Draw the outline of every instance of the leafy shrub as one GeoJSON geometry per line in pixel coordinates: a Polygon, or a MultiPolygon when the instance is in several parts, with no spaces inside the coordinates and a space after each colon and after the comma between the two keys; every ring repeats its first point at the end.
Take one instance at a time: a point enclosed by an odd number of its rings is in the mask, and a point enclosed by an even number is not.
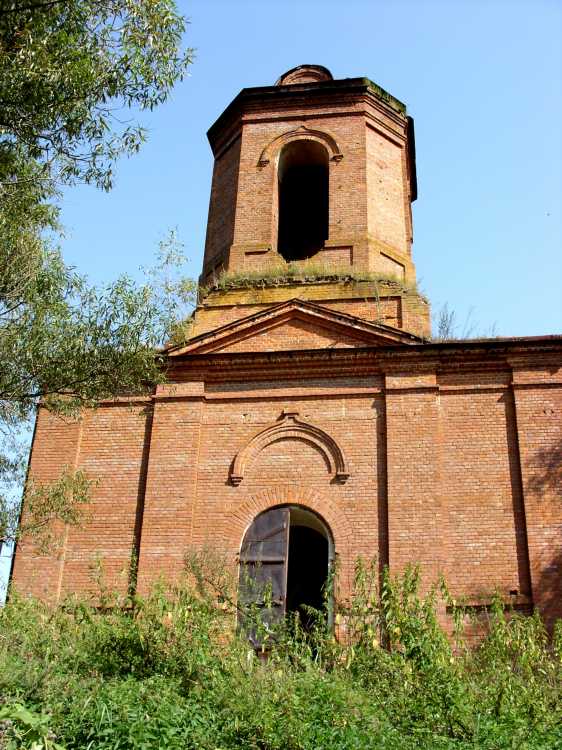
{"type": "MultiPolygon", "coordinates": [[[[478,646],[471,646],[462,628],[466,612],[452,603],[443,582],[420,594],[419,572],[413,567],[397,578],[386,573],[380,582],[377,564],[357,562],[353,597],[315,615],[312,626],[305,628],[296,620],[265,628],[264,654],[256,654],[235,626],[237,614],[236,582],[219,560],[193,555],[189,562],[189,574],[180,586],[155,588],[151,596],[104,603],[103,609],[85,601],[71,600],[56,609],[38,601],[14,596],[0,613],[0,717],[8,717],[0,747],[79,750],[176,748],[206,750],[408,749],[549,750],[562,746],[562,627],[558,627],[550,643],[538,615],[527,617],[507,611],[499,598],[488,613],[487,634],[478,646]],[[456,612],[457,632],[445,634],[437,616],[446,603],[456,612]],[[331,619],[339,634],[335,639],[331,619]]],[[[250,609],[243,615],[256,618],[258,613],[250,609]]]]}
{"type": "Polygon", "coordinates": [[[10,750],[21,747],[30,747],[34,750],[64,750],[54,740],[54,735],[49,726],[49,717],[41,714],[35,714],[18,703],[4,705],[0,710],[0,747],[10,750]]]}

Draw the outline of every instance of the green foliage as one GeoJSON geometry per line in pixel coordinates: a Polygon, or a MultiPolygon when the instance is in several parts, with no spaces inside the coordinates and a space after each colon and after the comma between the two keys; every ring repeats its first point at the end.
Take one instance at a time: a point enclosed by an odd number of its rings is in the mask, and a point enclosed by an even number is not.
{"type": "MultiPolygon", "coordinates": [[[[321,611],[310,629],[290,620],[272,629],[265,654],[256,654],[240,633],[236,634],[236,578],[217,555],[190,555],[186,579],[174,587],[159,586],[147,597],[105,598],[103,607],[72,599],[57,609],[30,599],[13,598],[0,613],[0,694],[4,696],[4,715],[26,710],[49,740],[68,750],[131,748],[170,748],[220,750],[390,749],[551,750],[562,745],[562,664],[559,652],[551,647],[538,616],[526,617],[505,610],[499,599],[490,610],[486,638],[475,648],[460,631],[454,648],[440,626],[436,613],[452,601],[443,583],[421,595],[418,570],[410,569],[401,577],[381,576],[376,565],[357,563],[354,594],[348,602],[335,602],[335,621],[341,638],[335,639],[328,614],[321,611]]],[[[16,737],[13,723],[5,728],[14,748],[32,747],[16,737]]],[[[466,613],[460,608],[459,623],[466,613]]]]}
{"type": "Polygon", "coordinates": [[[30,711],[18,702],[0,707],[0,746],[6,750],[15,750],[22,747],[34,750],[64,750],[59,744],[54,741],[54,736],[49,726],[50,717],[30,711]]]}
{"type": "MultiPolygon", "coordinates": [[[[181,49],[185,23],[172,0],[6,0],[0,3],[0,283],[0,541],[15,541],[18,509],[14,488],[23,483],[26,448],[25,434],[38,402],[61,416],[75,416],[82,406],[94,406],[102,399],[145,390],[165,376],[155,350],[176,331],[182,300],[194,290],[157,284],[152,277],[141,285],[124,276],[102,288],[95,288],[81,275],[65,265],[57,246],[60,187],[84,181],[109,191],[117,158],[136,153],[145,137],[139,114],[166,101],[175,83],[183,77],[192,53],[181,49]]],[[[29,503],[35,516],[55,518],[66,523],[78,521],[75,511],[84,494],[84,477],[67,473],[49,490],[41,490],[28,482],[29,503]]],[[[30,523],[28,532],[46,525],[30,523]]],[[[161,253],[170,260],[169,244],[161,253]]]]}
{"type": "Polygon", "coordinates": [[[379,283],[391,287],[394,293],[402,294],[417,293],[417,289],[413,286],[407,286],[397,278],[385,275],[360,271],[350,268],[339,268],[310,260],[305,261],[282,263],[256,271],[228,272],[223,272],[216,278],[211,286],[201,289],[201,295],[205,296],[209,291],[248,288],[265,288],[273,286],[280,286],[297,283],[338,282],[349,284],[360,282],[372,282],[376,287],[379,283]]]}
{"type": "Polygon", "coordinates": [[[20,2],[5,0],[0,7],[0,88],[2,92],[2,114],[0,118],[0,178],[12,188],[25,188],[22,167],[38,169],[33,182],[71,183],[83,179],[106,189],[111,188],[113,163],[119,155],[136,153],[144,137],[144,130],[134,122],[124,125],[123,109],[151,109],[167,100],[174,83],[183,76],[192,53],[181,51],[181,39],[186,25],[171,0],[27,0],[20,2]]]}

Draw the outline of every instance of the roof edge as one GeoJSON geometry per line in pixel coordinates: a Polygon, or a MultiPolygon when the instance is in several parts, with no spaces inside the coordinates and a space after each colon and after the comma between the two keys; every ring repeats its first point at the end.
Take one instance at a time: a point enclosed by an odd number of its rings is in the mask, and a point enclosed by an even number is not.
{"type": "Polygon", "coordinates": [[[304,94],[308,97],[323,96],[331,92],[344,93],[369,93],[404,117],[407,113],[406,105],[377,84],[366,77],[358,77],[354,78],[336,79],[315,82],[297,83],[257,87],[243,88],[223,111],[210,127],[207,132],[207,136],[212,148],[226,124],[245,103],[261,99],[272,100],[282,100],[304,94]]]}

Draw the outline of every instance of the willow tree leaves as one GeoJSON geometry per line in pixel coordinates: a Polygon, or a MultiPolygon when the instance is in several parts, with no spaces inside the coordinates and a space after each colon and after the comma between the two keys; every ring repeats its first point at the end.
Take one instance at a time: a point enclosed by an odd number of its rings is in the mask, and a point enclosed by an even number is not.
{"type": "MultiPolygon", "coordinates": [[[[192,284],[171,284],[150,276],[140,284],[125,276],[101,288],[94,287],[79,273],[65,264],[57,245],[60,236],[59,213],[62,187],[85,181],[105,190],[111,189],[116,159],[136,153],[147,135],[140,123],[141,113],[165,102],[191,61],[191,51],[181,48],[186,23],[170,0],[0,0],[0,532],[0,537],[11,539],[15,533],[6,516],[14,483],[21,482],[25,463],[20,435],[30,421],[39,402],[60,415],[76,414],[83,406],[93,406],[102,399],[146,390],[166,376],[156,350],[177,328],[178,314],[193,292],[192,284]]],[[[73,495],[70,475],[65,475],[51,497],[34,495],[58,517],[64,517],[62,497],[80,501],[84,494],[84,481],[77,474],[73,495]]],[[[177,264],[169,243],[161,248],[164,268],[177,264]]],[[[66,523],[73,520],[67,511],[66,523]]]]}

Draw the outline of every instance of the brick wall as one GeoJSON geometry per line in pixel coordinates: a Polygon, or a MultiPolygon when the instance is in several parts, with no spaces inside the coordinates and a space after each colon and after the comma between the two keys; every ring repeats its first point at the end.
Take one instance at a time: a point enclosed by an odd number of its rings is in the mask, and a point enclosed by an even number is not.
{"type": "Polygon", "coordinates": [[[128,586],[135,539],[141,519],[149,444],[151,403],[138,405],[107,405],[84,415],[78,464],[89,476],[97,479],[98,483],[93,492],[95,499],[89,521],[81,527],[69,529],[65,549],[64,569],[61,581],[61,595],[77,590],[97,590],[96,575],[101,574],[112,588],[124,594],[128,586]]]}
{"type": "Polygon", "coordinates": [[[324,249],[314,256],[315,262],[330,265],[349,265],[360,270],[390,273],[411,283],[416,277],[410,254],[412,231],[410,205],[412,189],[407,154],[409,131],[405,113],[391,106],[368,87],[346,90],[346,82],[342,81],[338,90],[322,95],[322,85],[310,84],[312,96],[296,85],[294,97],[287,98],[287,86],[277,98],[275,86],[264,96],[256,95],[245,105],[241,103],[231,117],[221,117],[210,130],[215,160],[203,278],[212,269],[217,253],[227,251],[226,267],[231,271],[265,269],[284,261],[277,253],[278,189],[277,165],[282,148],[292,141],[301,139],[314,140],[326,149],[329,168],[329,235],[324,249]]]}
{"type": "MultiPolygon", "coordinates": [[[[244,531],[258,511],[283,502],[303,504],[321,514],[332,531],[341,569],[342,594],[349,590],[354,558],[375,556],[397,571],[410,562],[421,562],[427,583],[443,571],[454,593],[475,602],[485,600],[496,587],[507,599],[513,591],[519,603],[536,603],[550,621],[560,612],[562,510],[560,504],[560,412],[562,385],[559,367],[517,368],[514,375],[502,354],[487,354],[483,361],[458,352],[456,366],[448,366],[447,351],[434,358],[422,346],[415,365],[407,347],[399,347],[387,362],[370,362],[343,367],[353,350],[344,350],[312,372],[289,353],[293,368],[254,363],[254,381],[220,366],[186,361],[176,372],[178,385],[169,384],[154,396],[154,417],[148,420],[141,407],[105,406],[79,423],[65,424],[40,411],[31,467],[38,479],[53,478],[61,465],[73,461],[101,479],[94,493],[91,524],[69,533],[62,560],[32,558],[23,546],[16,555],[13,583],[21,590],[56,597],[67,591],[92,589],[91,566],[100,556],[110,583],[121,590],[126,584],[130,555],[136,543],[140,544],[139,587],[144,592],[161,576],[174,577],[181,572],[186,551],[193,546],[209,545],[226,551],[234,562],[244,531]],[[331,437],[345,455],[350,477],[343,483],[335,482],[325,452],[303,435],[271,443],[254,457],[237,487],[229,479],[235,457],[262,429],[275,424],[287,409],[331,437]]],[[[223,355],[243,358],[247,372],[251,355],[223,355]]]]}
{"type": "MultiPolygon", "coordinates": [[[[93,493],[90,522],[81,529],[60,529],[64,541],[59,557],[37,557],[29,543],[17,547],[12,583],[21,591],[59,600],[66,592],[93,590],[92,568],[100,557],[109,586],[124,592],[129,582],[132,558],[138,555],[138,589],[144,593],[161,577],[172,579],[182,571],[187,550],[204,544],[226,551],[234,567],[244,532],[259,512],[282,503],[301,504],[321,515],[331,532],[339,562],[341,595],[349,594],[354,561],[361,555],[399,572],[409,563],[421,563],[426,584],[444,572],[454,594],[478,602],[493,590],[528,609],[535,603],[550,623],[562,613],[562,507],[561,464],[562,341],[560,337],[435,345],[418,343],[409,333],[429,335],[429,306],[424,298],[387,281],[374,286],[372,282],[291,284],[259,289],[214,290],[201,301],[185,351],[171,349],[170,381],[143,404],[106,403],[77,422],[62,422],[40,409],[31,458],[31,474],[39,481],[53,480],[65,466],[81,467],[100,480],[93,493]],[[275,321],[241,323],[236,334],[198,339],[203,334],[295,298],[315,301],[327,310],[275,321]],[[290,412],[297,427],[262,445],[256,435],[273,433],[290,412]],[[392,326],[396,331],[368,326],[328,310],[392,326]]],[[[290,77],[293,84],[242,92],[208,132],[215,157],[203,278],[211,278],[222,265],[235,271],[260,270],[277,263],[277,160],[284,145],[299,137],[319,141],[329,154],[329,240],[315,259],[360,270],[391,272],[410,284],[416,276],[410,256],[413,167],[407,155],[412,131],[402,105],[364,79],[331,80],[319,69],[290,77]]]]}
{"type": "Polygon", "coordinates": [[[520,461],[531,581],[534,600],[550,621],[562,617],[562,400],[561,374],[558,362],[551,362],[550,366],[542,365],[538,362],[531,366],[527,363],[515,360],[513,366],[514,421],[517,429],[517,440],[514,446],[520,461]]]}
{"type": "MultiPolygon", "coordinates": [[[[65,468],[74,469],[79,461],[79,447],[82,428],[81,422],[56,418],[43,409],[39,409],[37,414],[28,474],[35,481],[48,483],[56,480],[65,468]]],[[[52,530],[59,548],[49,557],[39,555],[30,540],[23,540],[16,546],[13,580],[14,585],[26,593],[56,601],[60,595],[62,577],[64,570],[64,542],[67,530],[57,523],[52,530]]],[[[25,520],[25,507],[22,514],[25,520]]]]}
{"type": "Polygon", "coordinates": [[[368,214],[369,233],[404,255],[409,255],[411,239],[409,232],[409,202],[408,184],[404,177],[404,163],[406,159],[406,148],[403,140],[391,140],[374,127],[366,125],[366,147],[368,214]]]}
{"type": "Polygon", "coordinates": [[[233,241],[236,203],[241,142],[241,138],[236,138],[216,158],[214,164],[209,209],[203,276],[218,274],[226,262],[228,250],[233,241]]]}
{"type": "Polygon", "coordinates": [[[39,410],[30,463],[30,475],[38,482],[48,482],[57,479],[64,467],[83,469],[97,484],[92,491],[93,501],[87,515],[87,521],[80,526],[57,530],[57,549],[50,557],[38,556],[32,545],[25,541],[18,546],[13,574],[13,583],[27,592],[57,600],[69,592],[97,590],[96,576],[101,575],[111,588],[123,592],[127,590],[132,555],[143,502],[148,442],[149,421],[146,409],[149,403],[140,405],[118,403],[101,406],[98,410],[86,412],[78,422],[55,417],[43,409],[39,410]]]}

